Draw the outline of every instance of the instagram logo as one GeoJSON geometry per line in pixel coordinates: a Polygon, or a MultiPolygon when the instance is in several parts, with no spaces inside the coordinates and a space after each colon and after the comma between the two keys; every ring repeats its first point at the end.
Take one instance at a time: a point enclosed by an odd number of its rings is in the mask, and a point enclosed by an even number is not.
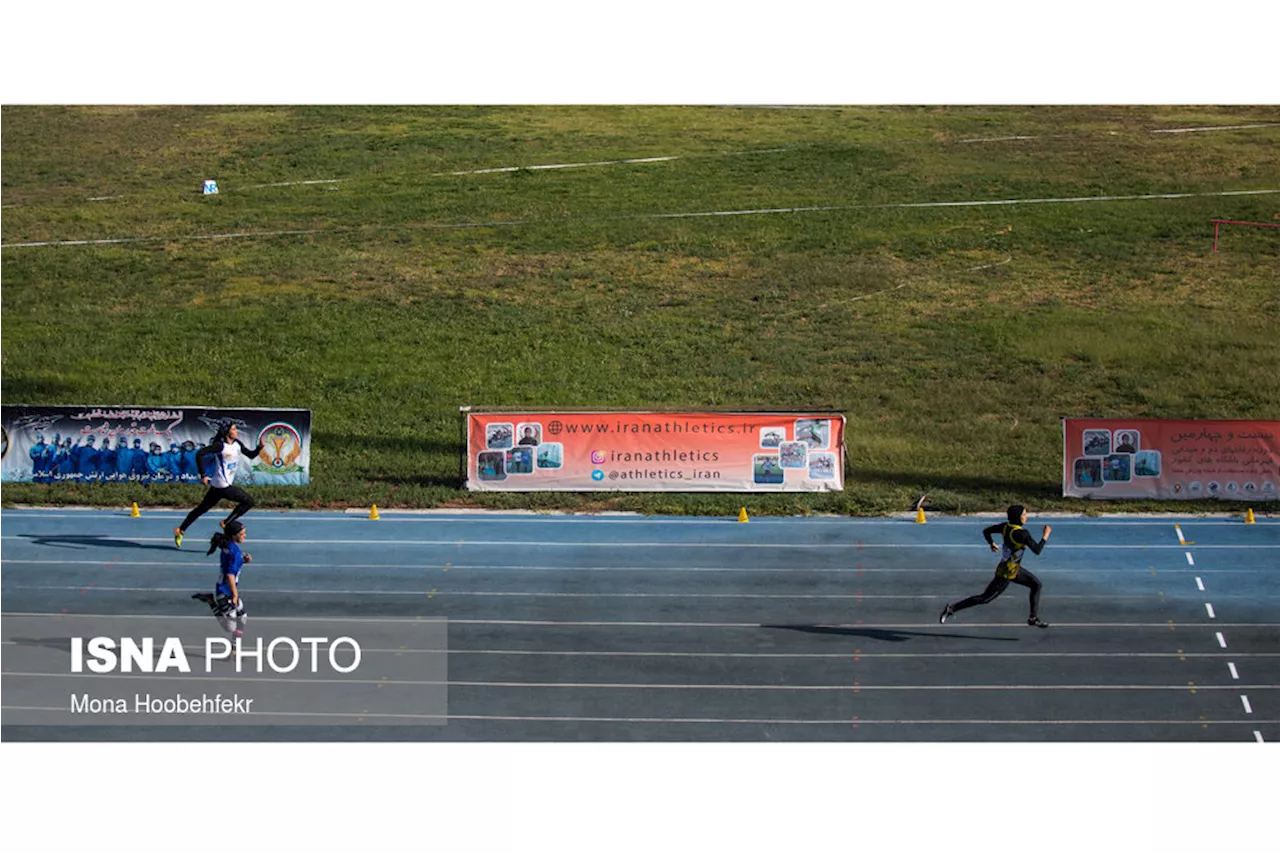
{"type": "Polygon", "coordinates": [[[593,464],[602,464],[605,460],[605,455],[603,451],[593,450],[590,457],[593,464]]]}

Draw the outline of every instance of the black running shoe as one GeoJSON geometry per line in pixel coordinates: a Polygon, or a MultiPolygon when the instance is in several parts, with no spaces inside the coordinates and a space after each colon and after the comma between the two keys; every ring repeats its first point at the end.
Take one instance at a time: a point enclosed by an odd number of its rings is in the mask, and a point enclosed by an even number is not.
{"type": "Polygon", "coordinates": [[[947,603],[939,618],[939,623],[945,623],[955,612],[951,605],[947,603]]]}
{"type": "Polygon", "coordinates": [[[1029,617],[1027,624],[1033,627],[1046,628],[1050,627],[1050,624],[1043,621],[1037,617],[1029,617]]]}
{"type": "Polygon", "coordinates": [[[212,594],[206,593],[196,593],[191,596],[195,600],[201,601],[207,604],[212,604],[213,600],[212,594]]]}

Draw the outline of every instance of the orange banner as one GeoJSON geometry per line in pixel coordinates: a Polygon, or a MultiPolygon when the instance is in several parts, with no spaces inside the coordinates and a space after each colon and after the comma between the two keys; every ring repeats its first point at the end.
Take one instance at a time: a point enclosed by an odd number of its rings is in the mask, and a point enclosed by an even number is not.
{"type": "Polygon", "coordinates": [[[1070,497],[1184,499],[1215,498],[1245,500],[1275,500],[1280,483],[1280,421],[1213,420],[1097,419],[1068,418],[1063,420],[1064,436],[1063,495],[1070,497]]]}
{"type": "Polygon", "coordinates": [[[844,416],[837,414],[595,412],[546,412],[467,412],[467,488],[474,490],[505,491],[715,491],[736,492],[837,491],[843,490],[844,452],[844,416]]]}

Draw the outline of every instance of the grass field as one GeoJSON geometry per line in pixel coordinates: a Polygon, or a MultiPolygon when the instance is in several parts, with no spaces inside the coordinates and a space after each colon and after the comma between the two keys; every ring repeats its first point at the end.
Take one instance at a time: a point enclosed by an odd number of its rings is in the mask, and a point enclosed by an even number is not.
{"type": "MultiPolygon", "coordinates": [[[[254,490],[263,506],[524,507],[716,514],[903,512],[925,491],[934,510],[982,511],[1020,500],[1038,509],[1171,509],[1170,505],[1062,500],[1060,416],[1280,419],[1280,229],[1227,228],[1214,254],[1210,218],[1280,222],[1280,107],[878,107],[874,108],[548,107],[7,107],[3,109],[3,401],[12,404],[303,406],[315,411],[311,487],[254,490]],[[596,494],[470,494],[460,483],[458,405],[842,411],[848,416],[846,491],[819,495],[596,494]],[[219,180],[220,195],[200,195],[204,178],[219,180]]],[[[199,488],[5,484],[5,503],[193,504],[199,488]]],[[[1179,511],[1223,507],[1179,502],[1179,511]]]]}

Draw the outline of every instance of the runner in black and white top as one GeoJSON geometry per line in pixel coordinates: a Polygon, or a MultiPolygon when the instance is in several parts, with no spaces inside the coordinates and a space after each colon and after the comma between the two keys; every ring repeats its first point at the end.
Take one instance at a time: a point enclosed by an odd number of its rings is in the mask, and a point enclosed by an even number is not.
{"type": "Polygon", "coordinates": [[[225,527],[252,509],[254,502],[248,493],[233,484],[241,452],[253,459],[265,449],[263,443],[251,450],[240,442],[236,425],[232,423],[224,423],[218,430],[211,444],[196,452],[196,467],[201,476],[201,482],[209,488],[201,502],[186,517],[174,531],[175,545],[180,548],[186,531],[193,522],[224,499],[236,504],[230,515],[220,524],[225,527]]]}

